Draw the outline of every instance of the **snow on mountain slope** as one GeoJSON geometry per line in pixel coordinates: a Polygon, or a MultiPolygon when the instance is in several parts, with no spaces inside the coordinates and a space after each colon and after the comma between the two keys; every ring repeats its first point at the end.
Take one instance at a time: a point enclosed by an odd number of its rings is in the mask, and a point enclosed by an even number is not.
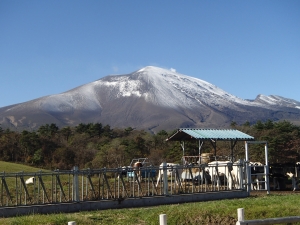
{"type": "Polygon", "coordinates": [[[204,104],[218,106],[224,106],[228,107],[231,103],[233,108],[236,103],[238,104],[257,105],[257,103],[244,100],[232,95],[213,85],[203,80],[191,77],[169,70],[151,66],[149,66],[128,75],[109,76],[104,79],[101,79],[92,83],[94,85],[100,87],[110,87],[111,91],[110,95],[112,95],[116,98],[133,96],[145,98],[145,100],[161,106],[171,107],[175,108],[179,106],[181,107],[192,108],[204,104]]]}
{"type": "MultiPolygon", "coordinates": [[[[230,101],[237,102],[242,102],[244,101],[232,95],[209,83],[199,79],[191,77],[169,70],[155,67],[151,66],[148,66],[134,73],[133,76],[137,75],[149,83],[151,83],[155,90],[152,94],[152,96],[147,96],[149,100],[154,101],[158,104],[165,105],[167,102],[169,106],[174,107],[178,106],[178,105],[186,107],[192,107],[196,104],[201,104],[216,101],[220,98],[225,98],[230,101]]],[[[220,101],[216,104],[222,104],[222,101],[220,101]]]]}
{"type": "Polygon", "coordinates": [[[48,96],[41,99],[40,100],[40,101],[36,103],[39,104],[41,108],[42,109],[46,111],[70,111],[78,109],[92,110],[96,110],[101,108],[101,106],[98,100],[97,99],[93,89],[88,85],[86,85],[83,90],[75,91],[71,91],[60,94],[48,96]]]}
{"type": "Polygon", "coordinates": [[[258,102],[263,103],[261,104],[276,105],[286,107],[296,108],[300,109],[300,102],[296,101],[297,100],[290,99],[275,95],[266,96],[264,95],[258,95],[255,101],[258,102]]]}
{"type": "Polygon", "coordinates": [[[89,85],[85,85],[83,90],[73,91],[73,90],[59,94],[51,95],[43,97],[23,103],[14,105],[11,107],[7,107],[6,111],[27,109],[28,106],[31,110],[35,109],[40,110],[52,112],[68,112],[80,109],[91,110],[95,110],[101,108],[101,106],[96,97],[93,89],[89,85]]]}

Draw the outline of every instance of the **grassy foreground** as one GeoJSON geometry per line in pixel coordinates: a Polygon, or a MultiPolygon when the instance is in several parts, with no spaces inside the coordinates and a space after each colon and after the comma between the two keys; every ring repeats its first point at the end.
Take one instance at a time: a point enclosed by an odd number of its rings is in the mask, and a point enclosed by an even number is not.
{"type": "Polygon", "coordinates": [[[159,214],[166,214],[168,224],[235,224],[237,220],[237,208],[245,208],[245,220],[279,217],[296,216],[300,216],[300,209],[299,205],[300,199],[300,193],[274,193],[269,195],[264,194],[242,199],[223,200],[215,201],[192,203],[168,205],[163,206],[139,208],[107,210],[84,212],[67,214],[37,215],[33,215],[10,218],[4,218],[0,219],[0,224],[17,225],[66,225],[70,221],[76,221],[77,225],[87,225],[106,224],[121,225],[144,224],[155,225],[159,224],[159,214]]]}

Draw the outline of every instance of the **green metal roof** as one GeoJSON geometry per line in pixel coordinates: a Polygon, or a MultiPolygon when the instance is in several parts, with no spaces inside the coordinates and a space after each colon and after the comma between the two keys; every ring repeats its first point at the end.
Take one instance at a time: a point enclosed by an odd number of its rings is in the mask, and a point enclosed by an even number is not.
{"type": "Polygon", "coordinates": [[[168,138],[167,137],[167,141],[177,141],[196,140],[194,139],[201,140],[212,140],[210,139],[217,140],[225,140],[223,141],[238,140],[243,141],[250,140],[254,140],[254,137],[253,137],[242,132],[237,130],[231,129],[207,129],[187,128],[181,128],[177,130],[177,132],[168,138]]]}

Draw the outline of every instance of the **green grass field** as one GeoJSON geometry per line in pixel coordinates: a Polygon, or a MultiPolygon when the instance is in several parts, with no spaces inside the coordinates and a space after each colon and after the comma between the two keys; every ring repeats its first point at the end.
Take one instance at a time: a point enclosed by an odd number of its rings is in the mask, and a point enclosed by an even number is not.
{"type": "MultiPolygon", "coordinates": [[[[237,208],[245,208],[245,220],[295,216],[300,216],[300,192],[272,192],[268,196],[265,191],[258,194],[252,194],[249,198],[202,202],[181,204],[168,205],[152,207],[107,210],[72,213],[68,214],[63,213],[59,214],[41,215],[36,214],[32,215],[9,218],[0,218],[0,224],[15,225],[66,225],[70,221],[76,221],[77,225],[94,225],[98,224],[117,225],[139,225],[144,224],[155,225],[159,224],[159,214],[167,214],[167,220],[169,225],[178,224],[236,224],[237,218],[237,208]]],[[[0,169],[7,172],[17,172],[19,171],[34,172],[38,171],[39,169],[6,162],[0,162],[0,169]]]]}
{"type": "Polygon", "coordinates": [[[122,225],[126,224],[131,225],[145,224],[154,225],[159,224],[159,214],[166,214],[167,218],[168,224],[235,224],[237,220],[237,208],[245,208],[245,220],[281,217],[300,216],[300,206],[299,208],[300,197],[300,193],[294,193],[272,194],[272,191],[270,195],[265,194],[242,199],[223,200],[193,203],[168,205],[152,207],[108,210],[84,212],[68,214],[36,215],[23,216],[11,218],[4,218],[0,219],[0,224],[17,225],[40,225],[44,224],[51,225],[66,225],[70,221],[76,221],[77,225],[97,225],[95,224],[122,225]]]}
{"type": "Polygon", "coordinates": [[[33,167],[25,165],[13,163],[8,162],[0,161],[0,172],[2,172],[11,173],[24,171],[25,172],[37,172],[41,170],[40,168],[33,167]]]}

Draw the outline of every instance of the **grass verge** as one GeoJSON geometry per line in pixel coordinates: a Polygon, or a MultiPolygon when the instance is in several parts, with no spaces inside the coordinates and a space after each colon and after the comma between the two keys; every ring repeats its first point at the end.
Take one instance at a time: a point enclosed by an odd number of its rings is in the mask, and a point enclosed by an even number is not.
{"type": "Polygon", "coordinates": [[[46,225],[66,225],[70,221],[76,221],[77,225],[83,224],[88,225],[104,224],[111,225],[139,225],[144,224],[155,225],[159,224],[159,214],[166,214],[168,223],[169,224],[235,224],[237,220],[237,208],[245,208],[245,220],[295,216],[300,216],[300,210],[299,206],[300,198],[300,193],[292,193],[272,194],[272,191],[270,195],[263,194],[258,196],[252,196],[247,198],[191,203],[167,205],[152,207],[148,207],[124,209],[107,210],[83,212],[66,214],[38,215],[32,215],[9,218],[4,218],[0,219],[0,224],[15,225],[46,225]]]}

